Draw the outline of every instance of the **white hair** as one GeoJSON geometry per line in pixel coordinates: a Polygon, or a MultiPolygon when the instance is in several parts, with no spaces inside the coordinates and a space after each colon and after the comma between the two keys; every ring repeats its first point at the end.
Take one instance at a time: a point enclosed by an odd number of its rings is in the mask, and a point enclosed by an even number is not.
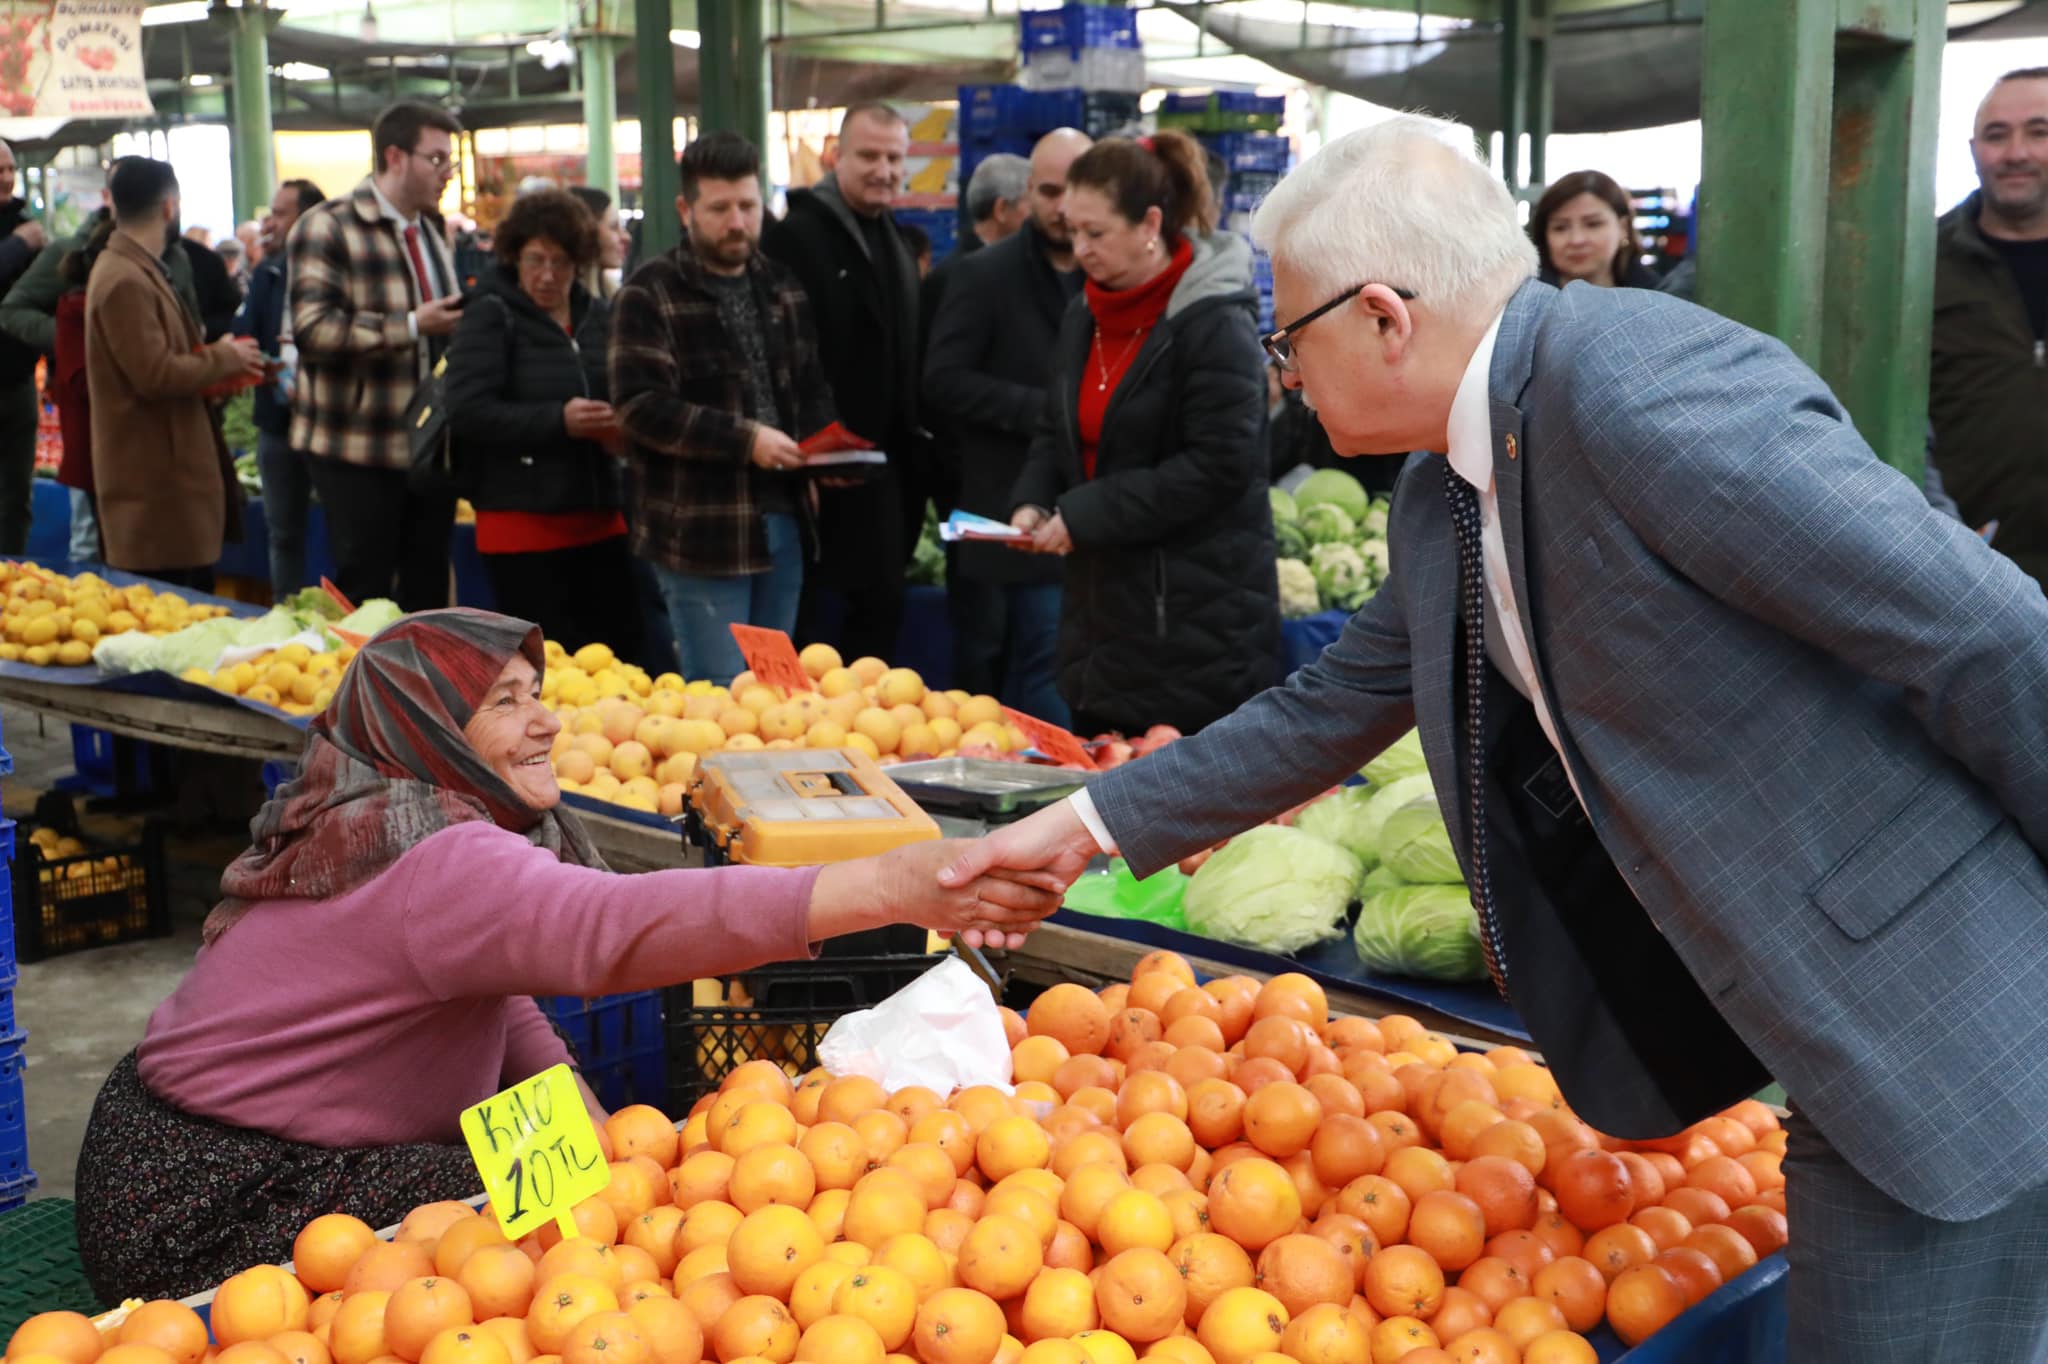
{"type": "Polygon", "coordinates": [[[1450,123],[1415,115],[1401,115],[1349,134],[1325,146],[1285,178],[1260,205],[1251,224],[1255,241],[1291,273],[1299,275],[1320,298],[1369,281],[1406,289],[1428,308],[1454,314],[1494,306],[1538,270],[1537,250],[1518,222],[1514,201],[1501,179],[1479,159],[1471,139],[1450,123]]]}

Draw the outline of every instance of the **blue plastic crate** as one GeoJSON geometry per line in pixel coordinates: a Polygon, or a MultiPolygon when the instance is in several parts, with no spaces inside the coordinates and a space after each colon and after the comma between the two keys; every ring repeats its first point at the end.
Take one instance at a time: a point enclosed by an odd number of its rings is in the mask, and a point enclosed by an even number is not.
{"type": "Polygon", "coordinates": [[[22,1073],[24,1062],[17,1043],[0,1045],[0,1207],[13,1206],[7,1201],[9,1189],[18,1187],[19,1195],[14,1201],[18,1202],[35,1183],[36,1177],[28,1162],[25,1103],[22,1073]]]}
{"type": "Polygon", "coordinates": [[[1072,4],[1053,9],[1019,11],[1020,45],[1023,60],[1029,62],[1036,53],[1063,49],[1071,55],[1090,48],[1138,49],[1141,45],[1137,25],[1137,11],[1119,6],[1072,4]]]}
{"type": "Polygon", "coordinates": [[[1034,92],[1015,85],[977,85],[959,87],[959,136],[963,143],[1008,135],[1027,133],[1034,92]]]}
{"type": "Polygon", "coordinates": [[[664,1038],[662,992],[644,991],[586,999],[568,996],[539,998],[536,1002],[567,1038],[587,1076],[595,1068],[613,1066],[651,1047],[660,1047],[664,1038]]]}
{"type": "Polygon", "coordinates": [[[148,794],[156,789],[156,750],[154,745],[141,741],[125,742],[109,732],[75,724],[71,728],[75,774],[56,783],[59,790],[84,790],[92,795],[104,798],[127,794],[148,794]]]}
{"type": "Polygon", "coordinates": [[[657,1042],[609,1063],[583,1066],[583,1075],[602,1105],[610,1112],[635,1102],[660,1108],[666,1102],[667,1076],[666,1045],[657,1042]]]}
{"type": "MultiPolygon", "coordinates": [[[[16,984],[12,962],[11,938],[5,952],[7,967],[4,978],[0,978],[0,1034],[12,1034],[15,1029],[15,992],[16,984]]],[[[5,925],[10,931],[12,925],[5,925]]]]}
{"type": "Polygon", "coordinates": [[[1280,174],[1289,170],[1292,158],[1291,143],[1283,136],[1257,133],[1228,132],[1204,134],[1200,139],[1204,145],[1218,154],[1231,172],[1247,171],[1280,174]]]}
{"type": "Polygon", "coordinates": [[[17,1180],[0,1180],[0,1212],[15,1209],[25,1203],[38,1184],[37,1176],[31,1169],[25,1176],[17,1180]]]}

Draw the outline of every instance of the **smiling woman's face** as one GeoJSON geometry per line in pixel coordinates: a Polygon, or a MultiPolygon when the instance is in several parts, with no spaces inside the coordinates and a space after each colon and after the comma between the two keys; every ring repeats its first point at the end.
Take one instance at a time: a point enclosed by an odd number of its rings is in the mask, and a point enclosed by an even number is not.
{"type": "Polygon", "coordinates": [[[549,810],[560,802],[560,792],[550,758],[551,743],[561,726],[558,718],[540,704],[541,677],[523,655],[515,655],[489,689],[464,729],[465,738],[488,766],[534,810],[549,810]]]}

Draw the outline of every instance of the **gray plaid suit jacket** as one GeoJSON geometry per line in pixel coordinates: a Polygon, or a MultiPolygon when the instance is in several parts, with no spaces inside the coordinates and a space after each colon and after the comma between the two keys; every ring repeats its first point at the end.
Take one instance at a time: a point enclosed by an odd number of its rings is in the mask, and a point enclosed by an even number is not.
{"type": "MultiPolygon", "coordinates": [[[[1910,1208],[1951,1221],[1983,1216],[2048,1178],[2048,803],[2048,604],[2037,585],[1876,459],[1825,385],[1779,342],[1665,295],[1527,283],[1512,297],[1489,375],[1495,464],[1506,547],[1526,637],[1595,835],[1641,905],[1601,906],[1600,913],[1645,914],[1714,1013],[1866,1177],[1910,1208]]],[[[1135,870],[1146,873],[1315,795],[1417,724],[1454,841],[1470,865],[1457,762],[1457,557],[1436,455],[1412,456],[1393,505],[1391,579],[1320,659],[1201,734],[1099,779],[1092,798],[1135,870]]],[[[1629,1039],[1655,1012],[1592,987],[1552,915],[1531,911],[1514,870],[1493,863],[1517,1007],[1578,1112],[1604,1131],[1639,1137],[1668,1133],[1733,1099],[1644,1064],[1629,1039]]]]}

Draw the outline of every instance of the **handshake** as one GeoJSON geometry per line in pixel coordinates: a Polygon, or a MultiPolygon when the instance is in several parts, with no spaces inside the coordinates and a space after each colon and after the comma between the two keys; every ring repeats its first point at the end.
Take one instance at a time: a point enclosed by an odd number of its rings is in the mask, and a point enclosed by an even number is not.
{"type": "Polygon", "coordinates": [[[1068,802],[1061,802],[979,840],[951,840],[910,844],[875,858],[827,867],[821,873],[813,901],[813,937],[884,922],[914,924],[974,947],[1015,948],[1042,919],[1059,908],[1065,892],[1082,873],[1099,846],[1068,802]],[[856,908],[862,901],[870,908],[864,920],[856,908]]]}

